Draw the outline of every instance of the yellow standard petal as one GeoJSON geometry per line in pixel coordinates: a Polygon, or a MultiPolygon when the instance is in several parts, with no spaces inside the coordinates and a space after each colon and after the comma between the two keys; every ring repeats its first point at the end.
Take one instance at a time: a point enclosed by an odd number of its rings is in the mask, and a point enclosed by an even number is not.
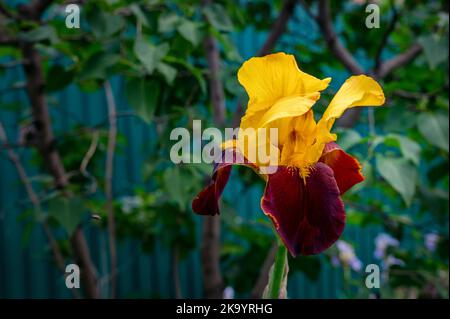
{"type": "Polygon", "coordinates": [[[326,124],[327,129],[329,130],[333,124],[335,119],[340,117],[346,109],[358,106],[379,106],[385,103],[385,99],[384,94],[379,84],[373,79],[365,75],[359,75],[348,78],[335,95],[322,117],[320,124],[326,124]]]}
{"type": "Polygon", "coordinates": [[[323,90],[328,86],[330,78],[322,80],[316,78],[301,71],[298,67],[294,56],[283,53],[278,53],[260,57],[255,57],[250,59],[244,63],[238,72],[238,80],[248,93],[249,99],[247,113],[249,114],[264,110],[271,107],[279,99],[292,96],[303,96],[323,90]]]}

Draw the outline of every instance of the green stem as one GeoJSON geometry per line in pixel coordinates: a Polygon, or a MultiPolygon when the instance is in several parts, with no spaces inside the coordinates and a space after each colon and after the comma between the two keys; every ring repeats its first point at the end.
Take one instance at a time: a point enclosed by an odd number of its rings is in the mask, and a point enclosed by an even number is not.
{"type": "Polygon", "coordinates": [[[281,285],[283,280],[284,274],[286,268],[287,256],[287,250],[284,244],[280,243],[278,249],[275,259],[273,267],[273,272],[269,280],[269,298],[274,299],[278,299],[279,297],[281,285]]]}

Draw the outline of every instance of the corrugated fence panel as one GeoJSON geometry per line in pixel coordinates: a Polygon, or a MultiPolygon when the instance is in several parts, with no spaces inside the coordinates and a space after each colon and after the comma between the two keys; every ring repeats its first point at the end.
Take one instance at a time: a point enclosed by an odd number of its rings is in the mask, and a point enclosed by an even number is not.
{"type": "MultiPolygon", "coordinates": [[[[31,231],[29,245],[23,245],[24,224],[17,219],[27,204],[28,200],[14,168],[2,149],[0,158],[0,298],[20,298],[24,297],[39,298],[52,297],[63,298],[70,297],[69,291],[65,288],[63,278],[52,263],[42,229],[37,226],[31,231]]],[[[174,297],[170,269],[171,262],[169,252],[159,245],[151,256],[144,254],[136,240],[127,240],[118,242],[119,278],[119,297],[174,297]]],[[[119,196],[131,194],[137,185],[145,187],[141,172],[141,167],[151,147],[151,137],[155,134],[151,128],[135,117],[123,117],[118,122],[119,132],[127,137],[127,143],[122,154],[118,154],[115,162],[114,195],[119,196]]],[[[102,91],[88,94],[80,92],[76,87],[72,86],[50,99],[57,103],[59,107],[53,108],[54,127],[57,132],[63,132],[77,124],[94,125],[105,122],[107,118],[105,99],[102,91]]],[[[318,282],[312,282],[302,274],[298,274],[291,278],[289,285],[289,297],[308,298],[336,298],[342,286],[342,271],[331,268],[327,263],[322,263],[322,271],[318,282]]],[[[197,250],[182,263],[180,271],[183,296],[193,298],[202,297],[199,254],[197,250]]],[[[106,234],[89,225],[85,230],[100,277],[108,273],[107,238],[106,234]]],[[[256,33],[249,29],[233,37],[238,44],[239,50],[244,58],[254,55],[265,39],[265,34],[256,33]]],[[[363,261],[371,261],[373,232],[353,229],[349,226],[346,230],[346,237],[360,243],[357,250],[363,261]]],[[[262,189],[254,188],[248,192],[248,196],[236,202],[236,209],[245,218],[252,218],[261,214],[259,205],[262,189]]],[[[24,105],[28,103],[23,92],[16,91],[9,92],[7,86],[21,78],[21,70],[11,69],[0,77],[1,101],[6,102],[20,98],[24,105]]],[[[2,122],[7,126],[7,134],[12,141],[17,140],[16,128],[19,117],[11,112],[0,112],[2,122]]],[[[122,80],[114,77],[112,84],[119,111],[129,110],[124,98],[122,80]]],[[[30,159],[29,150],[17,149],[24,163],[30,159]]],[[[232,182],[234,187],[229,187],[226,196],[230,196],[229,188],[239,189],[240,185],[238,179],[233,175],[232,182]]],[[[32,166],[27,166],[28,173],[36,173],[32,166]]],[[[304,13],[299,11],[298,15],[304,18],[304,13]]]]}

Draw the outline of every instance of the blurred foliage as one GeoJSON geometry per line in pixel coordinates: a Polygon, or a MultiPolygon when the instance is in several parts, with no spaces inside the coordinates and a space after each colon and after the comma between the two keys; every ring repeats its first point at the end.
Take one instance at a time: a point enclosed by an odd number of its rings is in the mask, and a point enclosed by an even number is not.
{"type": "MultiPolygon", "coordinates": [[[[84,2],[82,9],[80,29],[69,29],[64,26],[64,15],[59,5],[51,7],[43,25],[23,20],[17,23],[7,18],[1,20],[1,27],[8,34],[36,43],[43,60],[47,92],[51,101],[54,94],[74,84],[87,93],[99,91],[106,80],[117,76],[123,78],[125,94],[132,112],[154,128],[158,137],[153,143],[152,153],[141,170],[150,187],[136,189],[132,195],[115,198],[118,238],[137,238],[146,252],[153,252],[157,238],[171,251],[177,251],[182,259],[200,245],[190,204],[192,199],[205,183],[211,170],[208,165],[174,165],[168,160],[171,143],[167,138],[173,127],[190,127],[193,119],[202,119],[204,128],[212,125],[206,77],[207,71],[203,41],[206,34],[212,34],[220,44],[222,63],[221,77],[225,88],[229,123],[234,113],[234,101],[246,98],[236,79],[236,71],[243,59],[231,36],[251,28],[264,33],[269,30],[282,1],[244,1],[242,6],[231,0],[223,0],[202,8],[197,1],[157,1],[100,0],[84,2]]],[[[331,1],[337,28],[348,49],[368,68],[373,67],[373,60],[392,18],[394,6],[398,13],[398,20],[381,56],[386,59],[404,51],[416,40],[423,46],[423,53],[413,62],[397,70],[382,81],[387,101],[386,107],[375,109],[373,123],[369,123],[366,109],[354,129],[338,129],[339,143],[362,162],[366,180],[345,196],[348,227],[371,227],[392,235],[400,244],[385,253],[402,261],[400,265],[386,266],[383,271],[384,284],[377,294],[383,297],[448,297],[448,222],[449,218],[448,173],[449,134],[448,71],[448,3],[444,1],[384,1],[377,1],[381,8],[381,28],[368,31],[360,28],[366,16],[364,1],[331,1]],[[435,233],[438,237],[434,250],[426,245],[426,237],[435,233]]],[[[76,127],[58,134],[58,146],[68,171],[77,172],[96,131],[100,134],[97,150],[89,165],[89,175],[77,173],[71,176],[71,189],[77,196],[68,202],[63,200],[44,173],[36,178],[44,194],[45,218],[49,218],[54,228],[61,226],[67,233],[59,238],[63,243],[79,221],[105,227],[106,223],[103,177],[107,124],[107,119],[100,128],[76,127]],[[85,216],[87,210],[100,217],[99,223],[85,216]]],[[[229,206],[223,223],[228,234],[222,246],[222,263],[226,284],[244,296],[250,292],[274,238],[267,219],[246,220],[236,215],[229,206]]],[[[343,67],[327,48],[319,32],[307,33],[298,25],[309,23],[317,31],[317,25],[303,12],[301,21],[296,14],[276,49],[295,54],[302,69],[319,77],[346,73],[343,67]]],[[[300,271],[313,281],[319,277],[322,265],[338,253],[335,246],[326,253],[327,258],[312,257],[290,260],[291,274],[300,271]]],[[[370,292],[363,285],[364,273],[349,273],[349,267],[342,264],[346,282],[354,289],[346,289],[343,297],[368,297],[370,292]]],[[[31,112],[19,102],[5,102],[0,98],[1,112],[16,112],[25,124],[31,112]]],[[[246,188],[261,186],[252,172],[239,169],[241,181],[246,188]]],[[[0,47],[0,59],[20,60],[20,53],[15,47],[0,47]]],[[[21,89],[20,83],[15,80],[5,86],[10,90],[21,89]]],[[[126,142],[125,137],[119,136],[118,153],[126,142]]],[[[32,162],[40,168],[44,165],[37,155],[32,162]]],[[[23,219],[29,221],[30,216],[43,216],[26,211],[23,219]]],[[[305,1],[315,11],[317,1],[305,1]]],[[[326,99],[334,92],[325,92],[326,99]]]]}

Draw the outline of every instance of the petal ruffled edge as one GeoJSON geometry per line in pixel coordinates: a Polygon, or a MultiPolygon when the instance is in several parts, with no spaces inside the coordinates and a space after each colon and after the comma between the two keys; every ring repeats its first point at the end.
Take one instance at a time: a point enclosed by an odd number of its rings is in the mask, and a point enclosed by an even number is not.
{"type": "Polygon", "coordinates": [[[333,170],[335,179],[339,188],[341,194],[343,194],[356,184],[364,181],[364,177],[361,171],[362,167],[356,158],[350,155],[340,148],[338,144],[334,142],[331,142],[326,144],[321,157],[319,161],[326,164],[333,170]]]}

